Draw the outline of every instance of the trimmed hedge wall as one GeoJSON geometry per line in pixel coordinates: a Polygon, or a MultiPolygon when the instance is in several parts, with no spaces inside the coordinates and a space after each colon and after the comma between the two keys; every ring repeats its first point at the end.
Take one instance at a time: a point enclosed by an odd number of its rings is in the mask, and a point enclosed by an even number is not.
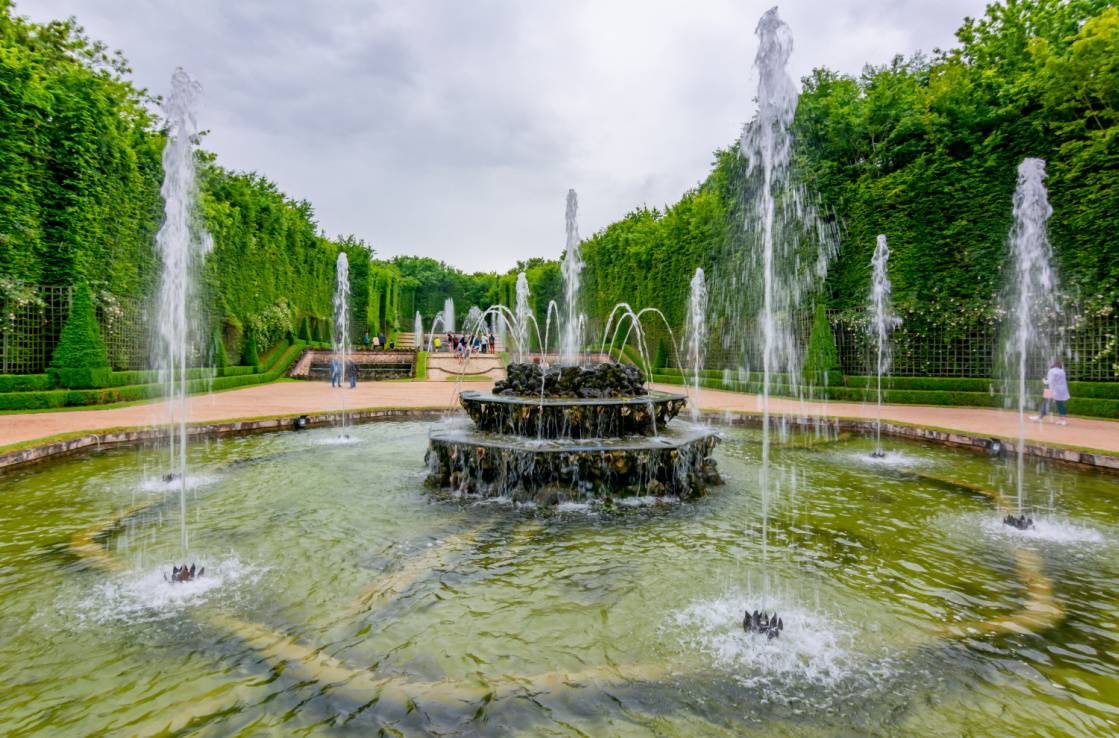
{"type": "Polygon", "coordinates": [[[34,375],[0,375],[0,393],[49,390],[53,385],[52,377],[47,374],[36,374],[34,375]]]}

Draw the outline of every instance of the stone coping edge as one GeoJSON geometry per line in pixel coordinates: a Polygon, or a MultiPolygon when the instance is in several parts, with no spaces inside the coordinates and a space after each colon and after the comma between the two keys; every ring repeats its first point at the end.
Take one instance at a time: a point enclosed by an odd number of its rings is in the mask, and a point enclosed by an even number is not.
{"type": "MultiPolygon", "coordinates": [[[[1009,456],[1017,453],[1017,439],[997,436],[983,436],[962,431],[883,421],[880,429],[884,436],[930,441],[944,445],[968,449],[990,455],[1009,456]]],[[[1105,452],[1047,445],[1027,441],[1023,446],[1025,456],[1081,467],[1119,472],[1119,457],[1105,452]]],[[[776,416],[774,422],[782,420],[798,427],[809,429],[825,426],[837,431],[851,431],[861,433],[874,433],[875,421],[866,419],[807,416],[776,416]]],[[[762,415],[746,411],[734,412],[706,412],[701,416],[704,421],[716,424],[761,426],[762,415]]]]}
{"type": "MultiPolygon", "coordinates": [[[[146,427],[116,429],[45,443],[0,454],[0,470],[21,466],[88,449],[120,445],[139,445],[161,441],[167,436],[163,428],[146,427]]],[[[994,453],[994,444],[999,443],[999,455],[1016,453],[1016,440],[1002,437],[987,437],[954,430],[934,428],[893,422],[883,422],[881,428],[884,435],[939,443],[989,454],[994,453]]],[[[294,414],[257,419],[236,420],[190,425],[187,432],[192,439],[228,435],[294,430],[293,421],[306,415],[308,428],[328,426],[337,423],[338,412],[294,414]]],[[[1119,472],[1119,455],[1026,442],[1024,449],[1026,456],[1082,467],[1119,472]]],[[[382,408],[351,411],[350,420],[358,423],[388,420],[433,420],[444,416],[446,408],[382,408]]],[[[836,431],[874,432],[874,421],[864,419],[780,416],[787,422],[802,428],[830,427],[836,431]]],[[[749,412],[705,412],[701,417],[707,422],[730,425],[761,425],[762,415],[749,412]]]]}
{"type": "MultiPolygon", "coordinates": [[[[136,427],[94,432],[77,437],[53,441],[0,454],[0,471],[90,449],[122,445],[141,445],[161,442],[166,438],[166,429],[157,427],[136,427]]],[[[340,417],[338,412],[287,415],[256,419],[232,420],[210,423],[201,423],[188,426],[188,435],[192,440],[219,436],[296,430],[293,422],[300,417],[307,417],[306,429],[335,425],[340,417]]],[[[381,408],[349,412],[350,421],[360,423],[384,420],[433,420],[442,417],[447,410],[443,408],[381,408]]]]}

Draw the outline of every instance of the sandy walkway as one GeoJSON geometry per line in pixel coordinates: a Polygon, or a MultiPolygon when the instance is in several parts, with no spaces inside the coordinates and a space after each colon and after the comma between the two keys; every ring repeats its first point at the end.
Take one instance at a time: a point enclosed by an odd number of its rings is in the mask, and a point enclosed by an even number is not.
{"type": "MultiPolygon", "coordinates": [[[[190,398],[190,416],[193,422],[208,422],[274,415],[330,411],[336,409],[343,391],[350,409],[385,407],[445,407],[455,402],[456,384],[444,382],[365,382],[353,390],[332,390],[325,382],[283,382],[190,398]]],[[[0,446],[66,433],[150,425],[161,419],[162,407],[158,402],[119,408],[11,415],[0,415],[0,446]]],[[[883,407],[883,420],[956,430],[982,436],[1016,437],[1018,432],[1017,414],[992,409],[890,405],[883,407]]],[[[1073,445],[1119,453],[1119,421],[1073,418],[1067,427],[1027,423],[1027,438],[1040,443],[1073,445]]],[[[874,406],[855,403],[813,403],[802,405],[792,400],[773,398],[771,408],[774,412],[858,418],[874,418],[874,406]]],[[[703,389],[699,403],[705,411],[760,411],[758,396],[703,389]]],[[[489,389],[489,383],[471,382],[461,386],[467,389],[489,389]]],[[[666,391],[681,391],[677,386],[659,386],[666,391]]]]}
{"type": "MultiPolygon", "coordinates": [[[[1016,438],[1019,431],[1018,413],[987,408],[902,405],[883,405],[882,420],[960,431],[979,436],[1016,438]]],[[[1042,424],[1026,421],[1026,439],[1044,444],[1064,444],[1114,452],[1119,451],[1119,421],[1096,419],[1072,418],[1067,426],[1058,426],[1049,422],[1042,424]]],[[[790,399],[772,398],[770,402],[771,412],[795,415],[818,415],[836,417],[874,419],[876,412],[873,404],[834,402],[800,403],[790,399]]],[[[704,389],[700,393],[699,406],[707,411],[717,412],[723,410],[761,412],[761,396],[704,389]]],[[[659,389],[679,392],[681,387],[669,385],[654,385],[659,389]]]]}

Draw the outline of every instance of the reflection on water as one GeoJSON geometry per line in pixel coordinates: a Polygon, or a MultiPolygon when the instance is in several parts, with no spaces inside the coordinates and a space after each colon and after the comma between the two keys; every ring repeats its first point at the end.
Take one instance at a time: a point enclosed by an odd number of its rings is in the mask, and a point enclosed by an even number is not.
{"type": "Polygon", "coordinates": [[[203,734],[400,734],[691,735],[1107,734],[1116,732],[1119,688],[1119,504],[1115,477],[1044,467],[1032,468],[1026,489],[1038,528],[1022,533],[1005,528],[984,490],[1006,490],[1013,479],[1001,459],[899,441],[887,444],[905,464],[863,463],[872,441],[842,438],[815,445],[810,437],[774,450],[768,556],[762,566],[757,430],[728,429],[717,457],[728,483],[694,504],[640,498],[616,507],[572,503],[558,511],[490,501],[432,499],[421,486],[428,423],[382,423],[353,428],[354,445],[321,445],[335,429],[210,441],[193,447],[190,468],[208,482],[191,488],[192,549],[208,572],[195,583],[172,585],[163,580],[178,555],[178,507],[170,492],[149,481],[154,455],[120,448],[11,473],[0,479],[0,634],[0,733],[55,735],[176,731],[203,734]],[[1063,615],[1043,633],[947,638],[946,627],[1013,615],[1027,598],[1015,550],[1033,550],[1063,615]],[[126,570],[104,574],[70,541],[120,511],[136,507],[115,531],[91,534],[126,570]],[[743,609],[781,613],[786,630],[774,641],[742,631],[743,609]]]}

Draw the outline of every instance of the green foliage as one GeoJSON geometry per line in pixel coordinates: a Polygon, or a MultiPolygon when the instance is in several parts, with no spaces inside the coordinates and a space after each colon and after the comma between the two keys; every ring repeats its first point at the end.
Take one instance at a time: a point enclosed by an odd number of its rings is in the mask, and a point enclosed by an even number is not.
{"type": "Polygon", "coordinates": [[[427,380],[427,362],[428,354],[424,351],[417,351],[416,358],[414,365],[413,379],[417,381],[427,380]]]}
{"type": "Polygon", "coordinates": [[[251,331],[247,335],[244,342],[244,346],[241,359],[241,363],[246,366],[259,366],[261,362],[258,355],[256,338],[251,331]]]}
{"type": "Polygon", "coordinates": [[[818,303],[816,309],[813,324],[807,349],[805,355],[803,371],[805,380],[816,385],[830,383],[829,373],[839,371],[838,353],[833,333],[828,320],[824,303],[818,303]]]}
{"type": "Polygon", "coordinates": [[[305,342],[310,342],[312,338],[310,326],[310,317],[304,316],[300,322],[300,326],[299,330],[298,339],[305,342]]]}

